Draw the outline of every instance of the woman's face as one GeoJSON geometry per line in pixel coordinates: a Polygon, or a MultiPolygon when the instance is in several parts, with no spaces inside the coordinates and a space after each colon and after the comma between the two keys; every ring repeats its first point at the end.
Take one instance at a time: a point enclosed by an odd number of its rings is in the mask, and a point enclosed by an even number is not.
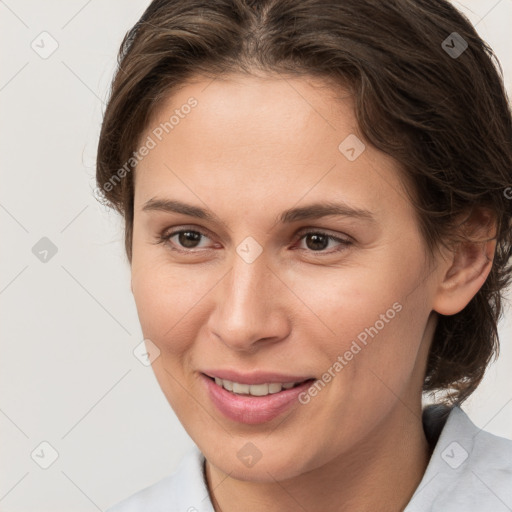
{"type": "Polygon", "coordinates": [[[304,78],[261,78],[233,75],[226,79],[198,80],[183,87],[161,107],[140,139],[142,158],[136,169],[132,273],[132,288],[143,333],[161,352],[152,364],[160,386],[179,419],[211,464],[237,478],[260,481],[293,477],[357,451],[375,448],[386,429],[419,421],[421,387],[435,319],[432,313],[439,270],[430,268],[412,206],[400,181],[395,161],[361,141],[349,94],[338,94],[325,83],[304,78]],[[223,378],[237,393],[222,388],[209,377],[223,378]],[[291,389],[289,383],[307,381],[291,389]]]}

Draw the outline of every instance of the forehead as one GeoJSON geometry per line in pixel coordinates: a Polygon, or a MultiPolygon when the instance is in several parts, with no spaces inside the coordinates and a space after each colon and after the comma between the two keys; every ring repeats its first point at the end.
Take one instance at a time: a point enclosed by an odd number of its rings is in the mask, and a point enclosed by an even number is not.
{"type": "Polygon", "coordinates": [[[379,207],[382,197],[387,195],[390,204],[396,204],[396,196],[405,197],[395,162],[389,157],[364,143],[358,129],[351,96],[347,91],[317,79],[302,77],[259,77],[235,75],[214,79],[196,79],[168,97],[155,113],[140,140],[141,144],[151,138],[155,145],[136,167],[136,206],[157,195],[200,197],[206,202],[219,201],[219,196],[260,210],[263,197],[270,204],[282,203],[283,196],[293,203],[304,199],[318,200],[330,193],[329,199],[335,200],[337,195],[348,202],[362,202],[379,207]]]}

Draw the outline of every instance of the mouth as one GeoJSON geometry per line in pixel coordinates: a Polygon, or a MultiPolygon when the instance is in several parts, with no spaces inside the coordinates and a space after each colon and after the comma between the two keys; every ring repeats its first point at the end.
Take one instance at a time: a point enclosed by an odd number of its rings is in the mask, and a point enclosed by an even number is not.
{"type": "Polygon", "coordinates": [[[259,380],[260,382],[248,384],[221,378],[201,373],[201,379],[204,385],[204,389],[210,401],[215,408],[223,417],[240,424],[249,424],[253,425],[269,422],[281,415],[294,405],[298,406],[300,402],[300,397],[311,385],[317,379],[313,378],[281,382],[261,382],[262,378],[269,379],[268,375],[252,380],[259,380]]]}
{"type": "Polygon", "coordinates": [[[291,382],[273,382],[253,384],[240,383],[226,379],[222,379],[218,377],[214,377],[204,374],[208,378],[218,386],[231,393],[242,396],[260,397],[278,393],[303,385],[303,384],[312,382],[316,379],[312,378],[291,382]]]}

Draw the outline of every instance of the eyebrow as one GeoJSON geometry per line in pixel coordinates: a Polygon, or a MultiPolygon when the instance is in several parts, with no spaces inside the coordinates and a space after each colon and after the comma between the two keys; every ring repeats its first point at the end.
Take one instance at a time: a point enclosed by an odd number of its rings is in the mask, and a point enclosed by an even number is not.
{"type": "MultiPolygon", "coordinates": [[[[345,203],[324,202],[311,204],[303,207],[296,207],[283,211],[278,218],[278,222],[285,223],[290,223],[303,220],[314,219],[330,216],[337,216],[350,217],[369,222],[376,222],[374,214],[369,210],[353,207],[345,203]]],[[[172,213],[176,213],[211,221],[220,221],[220,219],[214,214],[211,211],[176,200],[153,198],[145,203],[142,208],[143,211],[162,211],[172,213]]]]}

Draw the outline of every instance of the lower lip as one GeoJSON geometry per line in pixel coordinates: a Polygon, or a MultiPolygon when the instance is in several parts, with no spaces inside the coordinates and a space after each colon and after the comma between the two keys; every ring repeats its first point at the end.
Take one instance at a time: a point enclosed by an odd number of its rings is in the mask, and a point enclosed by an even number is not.
{"type": "Polygon", "coordinates": [[[247,424],[257,424],[270,421],[278,416],[298,401],[298,396],[310,387],[314,380],[309,380],[293,388],[264,396],[255,396],[239,395],[228,391],[218,385],[210,378],[202,374],[201,377],[205,384],[211,400],[220,412],[230,419],[237,422],[247,424]]]}

